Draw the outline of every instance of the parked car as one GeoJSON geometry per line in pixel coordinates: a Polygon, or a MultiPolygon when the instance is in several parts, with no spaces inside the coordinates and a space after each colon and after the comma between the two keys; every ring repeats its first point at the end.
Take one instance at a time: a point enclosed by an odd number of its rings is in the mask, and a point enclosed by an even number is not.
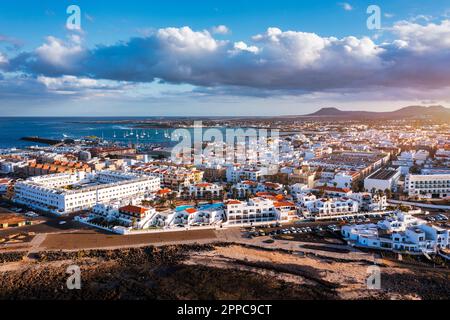
{"type": "Polygon", "coordinates": [[[37,213],[30,211],[26,213],[25,212],[25,216],[33,218],[39,217],[39,215],[37,213]]]}

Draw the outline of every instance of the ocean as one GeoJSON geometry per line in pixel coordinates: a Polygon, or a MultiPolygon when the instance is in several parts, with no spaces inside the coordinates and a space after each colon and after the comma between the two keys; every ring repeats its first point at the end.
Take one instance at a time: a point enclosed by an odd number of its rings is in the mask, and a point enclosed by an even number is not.
{"type": "MultiPolygon", "coordinates": [[[[21,141],[21,138],[27,136],[37,136],[45,138],[58,139],[71,138],[75,139],[90,136],[102,137],[107,140],[122,142],[136,142],[136,132],[140,134],[139,143],[159,143],[163,144],[170,143],[170,134],[172,130],[164,129],[133,129],[133,124],[115,124],[95,123],[95,121],[114,120],[114,118],[57,118],[29,117],[0,117],[0,149],[9,148],[22,148],[38,144],[33,142],[21,141]],[[134,134],[130,135],[132,128],[134,134]]],[[[118,118],[116,120],[132,120],[137,118],[130,119],[118,118]]],[[[152,119],[150,116],[142,119],[152,119]]]]}

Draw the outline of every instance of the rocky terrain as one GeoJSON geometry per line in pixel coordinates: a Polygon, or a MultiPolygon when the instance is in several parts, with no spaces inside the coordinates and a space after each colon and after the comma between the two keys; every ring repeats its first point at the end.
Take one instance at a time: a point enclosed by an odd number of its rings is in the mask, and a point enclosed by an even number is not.
{"type": "Polygon", "coordinates": [[[373,264],[368,260],[349,260],[330,257],[325,250],[322,254],[300,254],[283,250],[273,250],[228,243],[218,245],[184,245],[113,250],[101,250],[62,252],[39,252],[24,258],[20,253],[0,254],[0,299],[14,300],[27,299],[81,299],[85,300],[96,299],[233,299],[436,299],[446,299],[450,298],[449,270],[447,266],[431,266],[422,263],[400,265],[393,260],[380,259],[377,264],[381,268],[382,290],[369,290],[366,285],[367,267],[373,264]],[[81,290],[68,290],[66,284],[69,275],[65,272],[70,265],[79,265],[81,272],[81,290]]]}

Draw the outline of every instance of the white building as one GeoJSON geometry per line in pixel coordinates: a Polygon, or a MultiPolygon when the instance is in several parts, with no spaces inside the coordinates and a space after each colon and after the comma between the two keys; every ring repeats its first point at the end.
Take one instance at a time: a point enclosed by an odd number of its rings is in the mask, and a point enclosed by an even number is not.
{"type": "Polygon", "coordinates": [[[257,181],[262,177],[262,172],[260,169],[256,168],[248,168],[237,165],[231,165],[227,167],[226,172],[226,177],[228,182],[232,182],[234,183],[239,182],[244,180],[257,181]]]}
{"type": "Polygon", "coordinates": [[[341,232],[344,238],[348,240],[349,242],[358,246],[379,249],[409,253],[436,253],[438,249],[449,247],[449,231],[441,228],[429,225],[425,221],[401,212],[397,212],[395,218],[390,218],[384,221],[380,221],[377,225],[373,224],[361,225],[347,225],[342,227],[341,232]]]}
{"type": "Polygon", "coordinates": [[[340,172],[335,175],[333,180],[331,181],[333,185],[336,184],[336,187],[341,188],[347,188],[351,187],[355,178],[355,174],[353,174],[349,172],[340,172]]]}
{"type": "Polygon", "coordinates": [[[61,214],[91,209],[96,203],[107,203],[116,200],[141,196],[142,197],[149,193],[159,190],[160,186],[159,178],[111,171],[102,171],[95,173],[87,173],[81,172],[74,174],[60,174],[43,176],[30,178],[24,181],[15,183],[15,194],[13,200],[18,203],[23,204],[35,209],[61,214]]]}
{"type": "Polygon", "coordinates": [[[350,214],[355,214],[359,212],[359,202],[346,197],[340,198],[328,198],[314,199],[313,196],[306,196],[299,201],[300,209],[303,215],[309,218],[324,219],[337,217],[344,216],[350,214]]]}
{"type": "Polygon", "coordinates": [[[407,193],[409,197],[428,198],[442,198],[444,199],[450,197],[450,174],[440,174],[420,175],[416,175],[410,174],[406,176],[405,183],[405,193],[407,193]]]}
{"type": "Polygon", "coordinates": [[[348,197],[352,198],[360,203],[359,204],[360,210],[368,212],[383,211],[387,208],[388,205],[386,196],[380,196],[377,194],[372,195],[371,193],[354,193],[348,197]]]}
{"type": "Polygon", "coordinates": [[[267,199],[261,198],[252,198],[248,202],[235,200],[231,200],[226,203],[225,212],[227,219],[227,223],[230,225],[237,225],[277,221],[277,213],[273,201],[267,199]]]}
{"type": "Polygon", "coordinates": [[[290,193],[295,200],[297,200],[304,196],[303,195],[308,193],[309,189],[307,185],[305,184],[298,183],[290,186],[289,185],[290,193]]]}
{"type": "Polygon", "coordinates": [[[412,163],[417,163],[415,164],[421,165],[425,163],[429,156],[429,152],[425,150],[417,150],[419,151],[411,150],[413,151],[408,151],[402,152],[400,156],[398,156],[398,160],[400,161],[404,161],[412,163]]]}
{"type": "Polygon", "coordinates": [[[253,194],[257,192],[258,184],[258,182],[246,180],[241,182],[237,183],[234,188],[235,189],[237,194],[235,195],[239,198],[244,198],[249,194],[253,194]]]}
{"type": "Polygon", "coordinates": [[[124,226],[133,227],[137,229],[142,229],[147,228],[151,226],[153,217],[156,215],[156,209],[149,207],[144,207],[130,204],[125,206],[120,205],[121,202],[114,202],[116,203],[105,204],[101,203],[97,204],[93,207],[91,212],[91,216],[88,222],[93,221],[97,218],[102,218],[106,222],[111,222],[119,220],[121,225],[124,226]]]}
{"type": "Polygon", "coordinates": [[[220,225],[225,219],[224,211],[220,208],[215,208],[205,208],[201,209],[191,208],[187,208],[181,211],[176,211],[170,214],[166,222],[166,226],[171,227],[188,227],[209,226],[220,225]]]}
{"type": "Polygon", "coordinates": [[[294,203],[287,201],[279,201],[274,203],[275,210],[277,214],[277,220],[281,222],[288,222],[298,220],[300,217],[296,206],[294,203]]]}
{"type": "Polygon", "coordinates": [[[364,187],[367,191],[372,192],[373,190],[378,191],[382,191],[389,190],[396,191],[398,181],[401,175],[400,170],[394,169],[381,169],[367,177],[364,181],[364,187]]]}
{"type": "Polygon", "coordinates": [[[11,181],[10,179],[0,179],[0,195],[6,194],[10,185],[11,181]]]}
{"type": "Polygon", "coordinates": [[[200,184],[190,185],[189,188],[189,193],[190,197],[197,198],[197,199],[210,198],[218,198],[222,195],[223,189],[223,187],[210,183],[198,183],[200,184]]]}

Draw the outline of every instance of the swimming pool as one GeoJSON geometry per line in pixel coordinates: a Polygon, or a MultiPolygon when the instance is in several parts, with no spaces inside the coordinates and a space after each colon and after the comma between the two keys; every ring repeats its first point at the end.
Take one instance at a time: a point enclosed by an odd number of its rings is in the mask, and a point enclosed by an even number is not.
{"type": "Polygon", "coordinates": [[[200,206],[200,210],[207,210],[218,209],[223,207],[223,203],[217,203],[213,204],[208,204],[200,206]]]}
{"type": "Polygon", "coordinates": [[[190,208],[194,208],[194,206],[185,205],[183,206],[179,206],[175,208],[176,213],[177,212],[180,212],[190,208]]]}
{"type": "MultiPolygon", "coordinates": [[[[223,207],[223,203],[216,203],[214,204],[207,204],[201,205],[199,206],[199,210],[210,210],[219,209],[223,207]]],[[[179,206],[175,208],[176,213],[177,212],[180,212],[190,208],[195,208],[195,206],[185,205],[181,206],[179,206]]]]}

